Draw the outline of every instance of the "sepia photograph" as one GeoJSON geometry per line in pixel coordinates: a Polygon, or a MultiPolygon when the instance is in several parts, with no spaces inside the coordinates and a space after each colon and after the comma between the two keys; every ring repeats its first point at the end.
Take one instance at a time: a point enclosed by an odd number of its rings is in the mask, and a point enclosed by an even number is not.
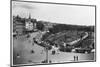
{"type": "Polygon", "coordinates": [[[96,60],[96,16],[95,18],[96,10],[95,11],[96,7],[95,5],[85,5],[61,3],[40,2],[32,1],[11,1],[11,42],[11,65],[14,66],[18,66],[33,65],[52,64],[67,63],[86,62],[95,62],[96,60]]]}

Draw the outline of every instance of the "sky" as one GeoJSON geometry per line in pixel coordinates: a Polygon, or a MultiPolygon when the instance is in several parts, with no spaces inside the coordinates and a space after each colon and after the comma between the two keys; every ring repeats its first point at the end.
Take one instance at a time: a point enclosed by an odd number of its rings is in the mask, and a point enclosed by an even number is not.
{"type": "Polygon", "coordinates": [[[41,3],[37,3],[23,2],[13,1],[12,4],[12,15],[19,15],[19,16],[28,18],[29,17],[29,13],[33,19],[34,18],[38,20],[48,21],[54,23],[70,24],[79,25],[88,25],[86,26],[91,25],[95,25],[95,7],[83,6],[67,5],[51,4],[41,3]]]}

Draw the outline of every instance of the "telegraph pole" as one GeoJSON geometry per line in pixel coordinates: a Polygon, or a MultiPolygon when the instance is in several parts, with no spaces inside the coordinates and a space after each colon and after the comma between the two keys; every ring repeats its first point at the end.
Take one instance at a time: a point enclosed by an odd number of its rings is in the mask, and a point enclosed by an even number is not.
{"type": "Polygon", "coordinates": [[[46,63],[48,63],[48,47],[46,47],[46,63]]]}

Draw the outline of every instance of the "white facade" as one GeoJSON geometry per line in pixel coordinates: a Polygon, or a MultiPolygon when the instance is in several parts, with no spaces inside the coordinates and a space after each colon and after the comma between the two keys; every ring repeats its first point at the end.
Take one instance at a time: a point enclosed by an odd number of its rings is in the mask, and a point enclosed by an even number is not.
{"type": "Polygon", "coordinates": [[[30,21],[29,21],[25,23],[25,26],[27,30],[33,30],[33,23],[30,21]]]}

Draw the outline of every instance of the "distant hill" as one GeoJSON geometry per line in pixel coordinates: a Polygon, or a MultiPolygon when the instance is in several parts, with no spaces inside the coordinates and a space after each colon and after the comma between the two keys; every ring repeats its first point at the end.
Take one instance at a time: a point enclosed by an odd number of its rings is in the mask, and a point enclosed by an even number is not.
{"type": "Polygon", "coordinates": [[[93,26],[86,26],[74,25],[62,24],[58,24],[56,25],[55,25],[51,28],[48,30],[52,33],[55,33],[66,30],[74,30],[81,31],[94,32],[95,27],[93,26]]]}

